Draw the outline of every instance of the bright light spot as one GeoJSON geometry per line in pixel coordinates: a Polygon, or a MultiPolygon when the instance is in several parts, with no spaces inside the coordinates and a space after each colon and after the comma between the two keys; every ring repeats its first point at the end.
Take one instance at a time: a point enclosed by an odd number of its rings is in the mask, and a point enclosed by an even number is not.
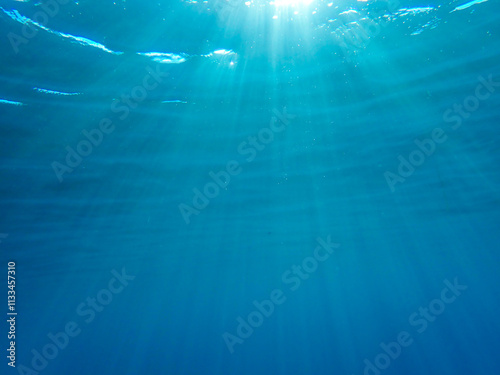
{"type": "Polygon", "coordinates": [[[217,50],[213,52],[213,54],[220,55],[230,55],[234,54],[234,52],[230,50],[220,49],[222,50],[217,50]]]}

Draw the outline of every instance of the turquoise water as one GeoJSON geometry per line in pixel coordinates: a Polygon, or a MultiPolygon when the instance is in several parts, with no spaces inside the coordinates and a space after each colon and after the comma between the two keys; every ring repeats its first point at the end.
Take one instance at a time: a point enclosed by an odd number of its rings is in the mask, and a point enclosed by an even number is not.
{"type": "Polygon", "coordinates": [[[499,374],[498,227],[500,216],[498,107],[500,103],[499,2],[337,1],[164,2],[28,1],[0,1],[0,44],[1,178],[0,261],[6,274],[9,260],[15,262],[15,338],[6,337],[12,324],[5,322],[1,340],[5,354],[15,339],[15,360],[3,357],[1,374],[384,374],[499,374]]]}

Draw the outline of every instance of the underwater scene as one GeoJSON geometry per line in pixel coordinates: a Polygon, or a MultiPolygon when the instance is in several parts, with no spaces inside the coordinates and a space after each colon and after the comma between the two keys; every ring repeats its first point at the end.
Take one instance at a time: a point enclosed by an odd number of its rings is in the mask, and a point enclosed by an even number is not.
{"type": "Polygon", "coordinates": [[[499,268],[500,176],[500,5],[497,0],[224,0],[188,1],[0,0],[0,210],[0,267],[4,284],[1,375],[175,374],[182,375],[500,375],[499,268]]]}

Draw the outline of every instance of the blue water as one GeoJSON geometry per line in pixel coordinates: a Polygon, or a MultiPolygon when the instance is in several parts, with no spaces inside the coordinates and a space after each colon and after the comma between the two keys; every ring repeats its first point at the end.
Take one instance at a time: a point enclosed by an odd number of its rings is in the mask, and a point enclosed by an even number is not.
{"type": "MultiPolygon", "coordinates": [[[[1,177],[0,258],[4,282],[9,261],[15,262],[15,359],[8,359],[10,322],[3,322],[1,374],[276,374],[415,375],[500,374],[498,355],[500,326],[498,228],[500,217],[500,133],[498,129],[500,97],[500,9],[497,1],[300,1],[175,1],[0,1],[0,75],[1,177]]],[[[7,284],[3,284],[3,319],[7,320],[7,284]]]]}

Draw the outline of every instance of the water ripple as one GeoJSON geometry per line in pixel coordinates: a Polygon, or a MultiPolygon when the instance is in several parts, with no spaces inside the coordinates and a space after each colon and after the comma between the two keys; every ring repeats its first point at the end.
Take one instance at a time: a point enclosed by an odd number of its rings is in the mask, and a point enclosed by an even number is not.
{"type": "Polygon", "coordinates": [[[487,0],[474,0],[467,3],[457,7],[449,13],[453,12],[463,10],[468,8],[474,5],[486,2],[487,0]]]}
{"type": "Polygon", "coordinates": [[[8,11],[0,7],[0,11],[1,10],[8,16],[15,21],[22,24],[29,24],[34,26],[49,33],[63,38],[68,39],[72,42],[79,44],[83,46],[88,46],[92,47],[97,48],[103,51],[111,54],[118,55],[123,54],[123,52],[119,52],[113,51],[104,46],[104,45],[84,37],[76,36],[56,31],[44,26],[29,18],[20,14],[17,10],[8,11]]]}
{"type": "Polygon", "coordinates": [[[7,104],[19,106],[23,106],[25,104],[20,102],[8,100],[4,99],[0,99],[0,103],[5,104],[7,104]]]}
{"type": "Polygon", "coordinates": [[[35,86],[34,90],[41,93],[57,95],[64,96],[69,96],[82,95],[82,93],[77,93],[79,92],[73,93],[61,92],[57,91],[39,88],[36,88],[35,86]]]}
{"type": "Polygon", "coordinates": [[[186,60],[189,56],[185,54],[164,53],[158,52],[139,52],[136,54],[143,56],[151,57],[154,62],[162,63],[167,64],[179,64],[185,62],[186,60]]]}

